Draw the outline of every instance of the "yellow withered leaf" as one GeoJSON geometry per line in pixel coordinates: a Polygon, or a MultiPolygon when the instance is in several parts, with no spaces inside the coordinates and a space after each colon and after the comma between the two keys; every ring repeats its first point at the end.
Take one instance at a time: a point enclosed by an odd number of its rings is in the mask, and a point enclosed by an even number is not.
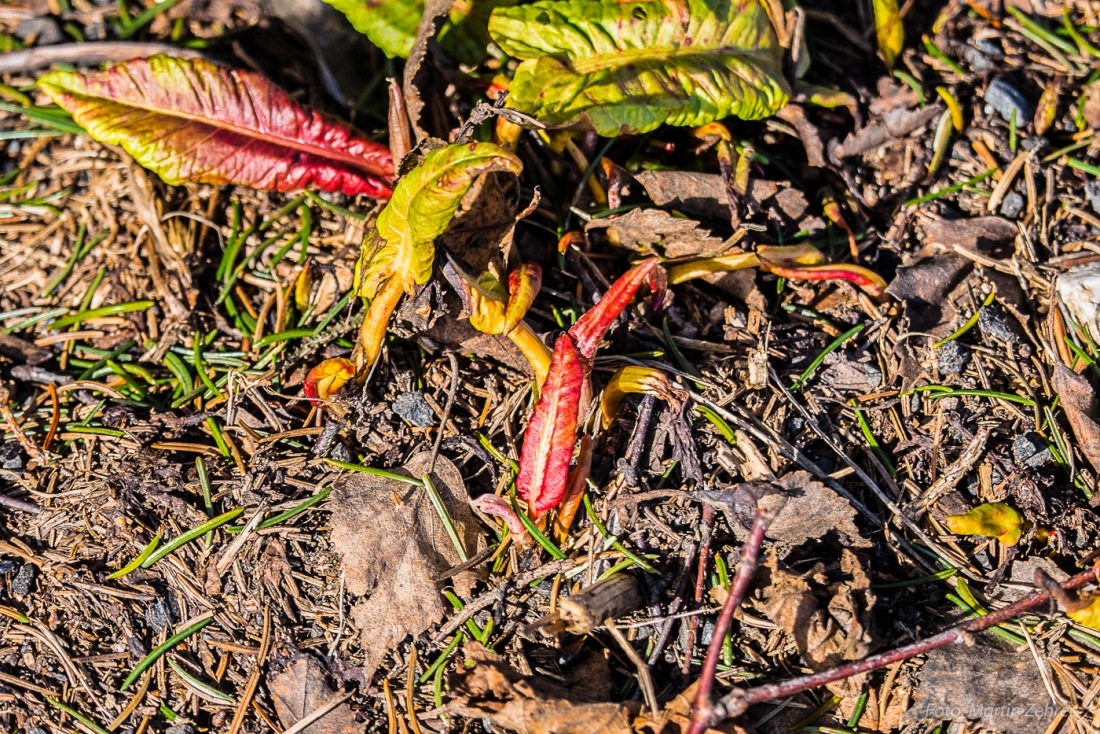
{"type": "Polygon", "coordinates": [[[1030,525],[1019,511],[1007,504],[998,502],[979,505],[966,514],[948,516],[944,522],[951,532],[961,535],[976,535],[995,538],[1006,545],[1015,545],[1030,525]]]}

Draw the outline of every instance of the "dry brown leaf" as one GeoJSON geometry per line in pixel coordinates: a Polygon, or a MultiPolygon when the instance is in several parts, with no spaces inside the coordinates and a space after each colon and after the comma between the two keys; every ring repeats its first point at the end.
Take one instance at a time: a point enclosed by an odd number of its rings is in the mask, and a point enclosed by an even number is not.
{"type": "Polygon", "coordinates": [[[450,701],[444,708],[449,713],[470,718],[489,718],[495,725],[523,734],[632,734],[631,724],[638,706],[631,704],[589,702],[583,701],[577,691],[569,691],[539,677],[524,677],[509,666],[502,657],[491,653],[480,644],[472,643],[464,647],[465,657],[474,664],[451,675],[449,688],[450,701]]]}
{"type": "Polygon", "coordinates": [[[847,500],[820,482],[814,481],[808,472],[799,470],[788,474],[773,482],[749,482],[736,485],[725,490],[698,492],[699,498],[721,509],[739,539],[744,539],[751,529],[756,503],[777,512],[765,536],[776,542],[783,552],[812,539],[820,538],[831,530],[836,530],[844,543],[857,547],[870,547],[870,542],[862,536],[854,521],[856,511],[847,500]]]}
{"type": "MultiPolygon", "coordinates": [[[[269,678],[268,687],[274,701],[276,711],[283,728],[289,728],[302,719],[322,708],[340,694],[329,685],[324,669],[316,659],[307,655],[300,655],[290,660],[288,664],[269,678]]],[[[365,729],[365,723],[357,723],[355,715],[348,704],[342,703],[302,730],[302,734],[358,734],[365,729]]]]}
{"type": "Polygon", "coordinates": [[[693,220],[675,217],[668,212],[658,209],[634,209],[617,217],[591,220],[586,226],[586,232],[604,230],[609,241],[617,245],[646,254],[663,255],[670,258],[689,257],[710,257],[721,253],[727,248],[723,239],[712,235],[693,220]]]}
{"type": "MultiPolygon", "coordinates": [[[[730,215],[727,192],[720,174],[699,173],[684,171],[646,171],[638,174],[636,178],[642,185],[650,199],[659,207],[668,207],[699,218],[728,221],[730,215]]],[[[805,194],[787,181],[773,181],[753,179],[750,184],[748,199],[753,209],[765,210],[770,218],[781,222],[784,218],[796,222],[802,220],[809,207],[805,194]]]]}
{"type": "Polygon", "coordinates": [[[1100,405],[1095,392],[1088,380],[1072,371],[1059,362],[1055,362],[1052,380],[1052,387],[1061,400],[1061,404],[1082,452],[1095,469],[1100,470],[1100,405]]]}
{"type": "MultiPolygon", "coordinates": [[[[682,734],[688,730],[692,706],[697,692],[698,682],[695,682],[666,704],[655,721],[646,711],[639,715],[633,722],[633,730],[641,734],[682,734]]],[[[704,734],[748,734],[747,730],[731,721],[727,721],[706,729],[704,734]]]]}
{"type": "Polygon", "coordinates": [[[921,672],[915,705],[905,713],[905,721],[910,724],[926,720],[976,721],[984,729],[1005,734],[1031,734],[1044,731],[1061,707],[1051,703],[1032,655],[1026,652],[1015,654],[978,644],[970,646],[957,645],[932,652],[921,672]]]}
{"type": "MultiPolygon", "coordinates": [[[[436,580],[445,571],[462,562],[424,488],[369,474],[355,473],[338,482],[331,497],[333,545],[342,556],[346,589],[351,595],[365,597],[352,608],[352,623],[361,634],[365,674],[369,679],[391,647],[409,635],[417,635],[441,619],[446,609],[436,580]]],[[[477,522],[469,508],[468,497],[459,470],[444,457],[437,457],[432,479],[453,519],[469,555],[477,553],[477,522]]],[[[427,472],[431,452],[423,452],[410,459],[402,472],[420,478],[427,472]]],[[[476,576],[468,572],[451,580],[460,595],[467,595],[476,576]]]]}
{"type": "MultiPolygon", "coordinates": [[[[859,556],[846,548],[841,551],[840,573],[828,579],[822,563],[804,575],[797,575],[780,568],[774,551],[769,553],[765,566],[769,581],[757,605],[764,614],[792,637],[803,660],[815,672],[830,669],[846,662],[861,659],[873,650],[875,641],[871,632],[871,614],[876,598],[859,556]]],[[[858,696],[867,676],[860,675],[832,684],[828,687],[838,696],[858,696]]]]}

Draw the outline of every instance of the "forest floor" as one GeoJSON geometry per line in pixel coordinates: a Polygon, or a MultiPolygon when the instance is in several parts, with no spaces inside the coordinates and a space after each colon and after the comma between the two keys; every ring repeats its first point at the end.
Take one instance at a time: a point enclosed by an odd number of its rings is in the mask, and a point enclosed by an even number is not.
{"type": "MultiPolygon", "coordinates": [[[[931,0],[907,4],[907,47],[891,75],[877,56],[869,3],[806,3],[811,82],[851,94],[852,108],[796,107],[803,114],[727,125],[757,152],[743,244],[814,244],[836,262],[857,260],[891,284],[879,298],[849,283],[800,281],[744,269],[671,286],[671,306],[629,308],[594,364],[594,390],[625,364],[662,368],[674,386],[668,400],[631,396],[607,428],[589,414],[595,441],[587,500],[567,532],[521,549],[468,505],[472,496],[509,492],[532,402],[531,378],[506,341],[472,333],[442,279],[400,310],[368,384],[324,416],[300,395],[305,373],[322,359],[351,354],[360,306],[349,294],[360,246],[381,205],[338,195],[266,194],[239,187],[167,186],[120,150],[24,116],[18,95],[44,105],[36,56],[0,70],[0,364],[0,730],[16,732],[417,732],[515,730],[527,733],[685,731],[688,688],[696,681],[758,500],[784,499],[719,662],[715,693],[820,671],[924,638],[1031,593],[1038,570],[1060,580],[1097,562],[1100,352],[1067,277],[1100,262],[1100,61],[1097,2],[972,2],[931,0]],[[638,602],[584,634],[547,635],[546,617],[611,569],[628,575],[638,602]],[[991,502],[1007,504],[1023,517],[1019,542],[950,532],[947,519],[991,502]],[[156,538],[172,551],[119,575],[156,538]],[[421,479],[427,473],[456,531],[453,537],[421,479]],[[647,676],[661,714],[650,712],[647,676]]],[[[640,252],[672,258],[716,254],[734,232],[714,150],[684,129],[607,140],[579,135],[572,157],[527,134],[518,150],[528,169],[519,187],[493,178],[448,235],[450,250],[478,269],[540,186],[539,207],[516,227],[513,246],[544,266],[543,290],[527,320],[552,342],[640,252]],[[555,248],[566,231],[584,232],[562,257],[555,248]]],[[[720,731],[1096,732],[1100,726],[1100,634],[1048,604],[947,649],[752,708],[720,731]]],[[[345,37],[259,4],[183,2],[129,28],[114,3],[13,2],[0,7],[0,40],[33,48],[100,40],[177,43],[270,77],[300,100],[384,134],[386,76],[400,76],[397,63],[359,46],[336,84],[359,86],[352,109],[328,92],[315,55],[345,37]]],[[[442,118],[470,113],[470,89],[432,101],[442,118]]]]}

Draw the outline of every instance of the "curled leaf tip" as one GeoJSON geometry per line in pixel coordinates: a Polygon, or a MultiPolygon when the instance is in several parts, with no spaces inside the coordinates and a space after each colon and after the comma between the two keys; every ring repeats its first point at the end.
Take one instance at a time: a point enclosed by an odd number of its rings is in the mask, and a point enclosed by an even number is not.
{"type": "Polygon", "coordinates": [[[508,334],[512,332],[524,317],[532,304],[541,287],[542,275],[541,267],[537,264],[532,262],[523,264],[510,273],[508,279],[508,298],[504,316],[503,333],[508,334]]]}
{"type": "Polygon", "coordinates": [[[470,505],[475,509],[487,515],[500,518],[508,528],[514,539],[522,545],[525,541],[529,541],[530,537],[522,521],[507,501],[498,495],[492,494],[485,494],[470,500],[470,505]]]}
{"type": "Polygon", "coordinates": [[[796,280],[825,281],[832,281],[841,280],[853,283],[874,297],[881,297],[887,285],[884,279],[872,271],[862,266],[840,263],[797,268],[785,267],[763,263],[763,269],[781,277],[796,280]]]}
{"type": "Polygon", "coordinates": [[[331,358],[323,361],[312,368],[307,375],[303,384],[303,393],[314,406],[320,406],[326,402],[349,381],[355,376],[355,365],[351,360],[344,358],[331,358]]]}
{"type": "Polygon", "coordinates": [[[662,267],[656,258],[648,258],[634,266],[615,281],[597,304],[590,309],[570,328],[569,333],[575,341],[579,354],[586,359],[592,359],[600,343],[612,324],[630,302],[643,284],[652,284],[661,287],[664,282],[660,275],[654,275],[652,271],[662,267]]]}
{"type": "Polygon", "coordinates": [[[657,368],[634,366],[627,366],[621,368],[614,373],[602,393],[600,400],[603,428],[607,428],[619,411],[627,394],[648,394],[670,402],[675,399],[674,391],[665,374],[657,368]]]}

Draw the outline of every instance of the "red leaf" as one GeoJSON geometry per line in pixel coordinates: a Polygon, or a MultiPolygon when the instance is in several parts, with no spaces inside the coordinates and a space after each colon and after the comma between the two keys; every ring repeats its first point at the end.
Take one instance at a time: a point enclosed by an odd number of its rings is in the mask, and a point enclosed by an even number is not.
{"type": "Polygon", "coordinates": [[[658,288],[663,282],[663,278],[653,276],[654,269],[660,267],[657,258],[649,258],[636,265],[615,281],[601,300],[581,317],[568,332],[575,341],[578,352],[587,360],[592,359],[600,342],[614,321],[631,301],[642,284],[648,282],[658,288]]]}
{"type": "Polygon", "coordinates": [[[121,63],[105,71],[84,74],[67,71],[51,72],[38,81],[40,88],[68,112],[96,140],[121,145],[142,164],[173,185],[188,181],[243,185],[280,192],[309,188],[386,198],[392,194],[387,181],[395,172],[388,147],[370,140],[349,127],[318,112],[304,108],[265,77],[252,72],[221,67],[205,61],[155,56],[121,63]]]}
{"type": "Polygon", "coordinates": [[[557,506],[565,492],[575,440],[580,401],[585,372],[573,339],[566,333],[557,339],[548,375],[525,433],[516,487],[521,497],[527,501],[530,515],[536,516],[557,506]]]}

